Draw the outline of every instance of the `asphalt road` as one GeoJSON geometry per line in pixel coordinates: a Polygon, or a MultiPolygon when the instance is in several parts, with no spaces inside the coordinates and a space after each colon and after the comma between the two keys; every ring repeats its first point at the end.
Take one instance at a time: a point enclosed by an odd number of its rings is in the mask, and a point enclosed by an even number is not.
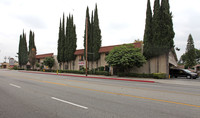
{"type": "Polygon", "coordinates": [[[45,75],[26,73],[15,71],[10,71],[0,70],[0,118],[200,118],[200,88],[199,86],[156,83],[146,83],[134,82],[111,80],[105,80],[86,78],[72,77],[49,75],[45,75]]]}

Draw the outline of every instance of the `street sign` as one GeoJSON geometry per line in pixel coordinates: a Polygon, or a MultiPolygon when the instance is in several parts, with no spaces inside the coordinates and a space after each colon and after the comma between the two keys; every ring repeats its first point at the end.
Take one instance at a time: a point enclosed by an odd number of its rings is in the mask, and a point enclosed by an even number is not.
{"type": "Polygon", "coordinates": [[[85,62],[83,61],[79,61],[78,64],[80,66],[84,66],[85,64],[85,62]]]}
{"type": "Polygon", "coordinates": [[[15,62],[14,58],[10,58],[9,60],[9,64],[10,66],[14,66],[14,60],[15,62]]]}

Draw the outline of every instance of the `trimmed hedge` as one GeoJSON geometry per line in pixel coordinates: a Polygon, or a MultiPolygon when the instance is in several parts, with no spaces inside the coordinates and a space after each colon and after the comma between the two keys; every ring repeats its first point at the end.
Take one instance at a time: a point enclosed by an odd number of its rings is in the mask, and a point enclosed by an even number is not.
{"type": "MultiPolygon", "coordinates": [[[[81,70],[58,70],[59,73],[68,73],[81,74],[85,74],[85,71],[81,70]]],[[[88,74],[97,75],[101,75],[110,76],[109,72],[105,71],[94,71],[90,70],[89,72],[88,70],[88,74]]],[[[51,72],[57,72],[56,70],[52,70],[51,72]]],[[[50,72],[49,70],[45,70],[45,72],[50,72]]]]}
{"type": "Polygon", "coordinates": [[[160,79],[166,79],[166,76],[168,76],[164,73],[153,73],[153,78],[160,79]]]}
{"type": "Polygon", "coordinates": [[[152,78],[161,79],[165,79],[166,78],[166,74],[162,73],[158,73],[148,74],[142,73],[144,74],[136,73],[118,73],[118,76],[121,77],[132,77],[145,78],[152,78]]]}

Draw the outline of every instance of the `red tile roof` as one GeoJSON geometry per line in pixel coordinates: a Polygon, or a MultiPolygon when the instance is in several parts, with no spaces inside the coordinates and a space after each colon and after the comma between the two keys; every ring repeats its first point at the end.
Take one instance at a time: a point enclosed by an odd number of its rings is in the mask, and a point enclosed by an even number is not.
{"type": "MultiPolygon", "coordinates": [[[[118,46],[122,46],[120,45],[114,45],[112,46],[106,46],[102,47],[99,49],[99,53],[106,53],[110,51],[115,47],[118,46]]],[[[77,55],[83,55],[84,53],[84,49],[78,49],[80,50],[76,50],[74,54],[77,55]]],[[[132,44],[136,47],[134,48],[141,48],[142,47],[142,43],[140,42],[136,43],[134,43],[132,44]]]]}
{"type": "Polygon", "coordinates": [[[53,55],[53,53],[46,53],[48,54],[44,54],[36,55],[36,59],[41,59],[47,57],[52,57],[53,55]]]}
{"type": "Polygon", "coordinates": [[[77,55],[83,55],[84,53],[84,49],[78,49],[80,50],[76,50],[74,54],[77,55]]]}

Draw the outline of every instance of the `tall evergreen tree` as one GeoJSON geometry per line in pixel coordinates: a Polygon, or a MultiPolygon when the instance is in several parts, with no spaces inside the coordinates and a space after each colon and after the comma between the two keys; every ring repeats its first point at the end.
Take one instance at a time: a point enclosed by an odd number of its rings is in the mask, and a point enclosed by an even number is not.
{"type": "Polygon", "coordinates": [[[195,48],[193,39],[191,33],[188,38],[186,50],[186,58],[185,62],[186,66],[187,67],[191,68],[192,67],[195,65],[196,65],[196,59],[195,61],[196,57],[195,48]]]}
{"type": "Polygon", "coordinates": [[[33,33],[30,29],[29,38],[29,54],[30,52],[34,47],[35,51],[36,49],[34,38],[35,36],[34,31],[33,33]]]}
{"type": "Polygon", "coordinates": [[[22,47],[22,41],[23,43],[22,35],[20,35],[19,45],[18,54],[18,60],[20,68],[22,65],[22,50],[23,52],[22,47]]]}
{"type": "MultiPolygon", "coordinates": [[[[62,40],[61,32],[62,28],[61,27],[61,18],[60,20],[59,31],[58,35],[58,39],[57,52],[57,58],[58,62],[60,65],[61,66],[62,61],[61,58],[61,52],[62,46],[62,42],[61,38],[62,40]]],[[[61,68],[62,67],[60,67],[60,68],[61,68]]]]}
{"type": "MultiPolygon", "coordinates": [[[[88,61],[92,61],[93,62],[94,58],[93,59],[94,55],[93,56],[94,53],[94,49],[93,51],[94,45],[94,36],[93,38],[94,32],[93,33],[94,29],[94,26],[93,28],[94,23],[94,19],[93,10],[91,16],[91,21],[89,26],[89,30],[88,35],[89,33],[88,42],[88,61]]],[[[93,63],[92,64],[93,67],[93,63]]]]}
{"type": "MultiPolygon", "coordinates": [[[[76,44],[77,39],[76,36],[76,32],[75,25],[73,21],[73,15],[71,16],[70,14],[67,18],[66,33],[65,48],[65,58],[66,62],[74,61],[75,57],[74,53],[75,53],[77,45],[76,44]]],[[[70,70],[71,68],[71,62],[70,64],[70,70]]]]}
{"type": "Polygon", "coordinates": [[[30,64],[32,67],[33,70],[34,68],[34,67],[36,60],[36,52],[35,48],[32,48],[29,52],[29,57],[28,55],[30,64]]]}
{"type": "Polygon", "coordinates": [[[160,47],[161,39],[161,31],[160,33],[161,27],[160,28],[161,24],[161,19],[160,4],[160,0],[155,0],[154,3],[154,12],[152,20],[152,24],[153,24],[152,28],[153,34],[152,43],[152,47],[153,47],[151,51],[152,51],[152,56],[159,56],[161,53],[161,48],[160,50],[161,46],[160,47]]]}
{"type": "Polygon", "coordinates": [[[98,12],[97,3],[94,11],[94,15],[93,30],[93,41],[94,39],[93,44],[93,49],[94,57],[94,61],[97,61],[100,57],[99,50],[101,46],[102,41],[101,38],[102,38],[101,34],[101,30],[99,24],[98,12]]]}
{"type": "Polygon", "coordinates": [[[34,38],[34,31],[33,33],[30,29],[29,40],[29,52],[28,59],[33,69],[34,69],[35,61],[36,63],[36,48],[34,38]]]}
{"type": "Polygon", "coordinates": [[[174,43],[173,39],[175,34],[173,29],[172,14],[170,11],[169,0],[162,0],[161,4],[161,8],[160,13],[161,11],[161,31],[160,29],[161,35],[161,40],[160,44],[162,48],[162,53],[167,53],[174,47],[174,43]]]}
{"type": "Polygon", "coordinates": [[[61,25],[61,48],[60,59],[63,64],[63,70],[64,68],[64,63],[66,62],[65,59],[64,53],[65,51],[65,16],[63,12],[63,19],[61,25]]]}
{"type": "Polygon", "coordinates": [[[66,63],[67,61],[67,64],[70,60],[70,53],[69,55],[70,51],[70,40],[69,42],[70,36],[70,19],[69,21],[70,17],[71,16],[67,17],[66,24],[66,31],[65,29],[66,33],[64,45],[64,59],[66,63]]]}
{"type": "MultiPolygon", "coordinates": [[[[92,61],[92,68],[93,66],[93,61],[97,61],[100,57],[99,50],[101,46],[101,31],[99,26],[99,22],[98,13],[97,5],[96,4],[95,9],[93,14],[93,10],[91,16],[91,20],[90,22],[89,12],[89,8],[87,7],[86,13],[86,17],[88,20],[88,47],[87,46],[88,50],[88,61],[92,61]]],[[[85,35],[84,38],[84,46],[86,49],[85,44],[85,35]]],[[[85,32],[86,34],[86,31],[85,32]]]]}
{"type": "MultiPolygon", "coordinates": [[[[85,51],[86,51],[86,27],[87,27],[87,32],[88,32],[87,37],[88,37],[88,44],[89,44],[90,39],[89,38],[90,37],[90,15],[89,15],[89,8],[87,7],[87,9],[86,9],[86,20],[85,21],[87,20],[87,26],[86,26],[86,24],[85,24],[85,31],[84,31],[84,56],[87,56],[85,55],[86,54],[85,51]]],[[[88,45],[88,47],[87,48],[90,49],[88,48],[90,46],[88,45]]],[[[86,23],[86,22],[85,22],[86,23]]]]}
{"type": "Polygon", "coordinates": [[[21,54],[21,63],[22,65],[26,65],[28,61],[28,53],[27,48],[26,35],[23,30],[22,38],[21,51],[22,49],[21,54]]]}
{"type": "Polygon", "coordinates": [[[144,56],[148,59],[152,57],[152,40],[153,36],[152,29],[152,14],[150,0],[148,0],[147,4],[146,17],[146,21],[144,35],[143,39],[144,45],[144,49],[143,53],[144,51],[144,56]]]}
{"type": "Polygon", "coordinates": [[[75,60],[75,58],[76,58],[74,54],[76,50],[77,46],[77,39],[76,30],[76,26],[73,21],[73,14],[71,20],[72,21],[71,25],[72,23],[72,30],[71,28],[72,32],[72,37],[71,44],[71,48],[72,52],[71,50],[72,54],[71,52],[72,55],[71,60],[75,60]]]}

